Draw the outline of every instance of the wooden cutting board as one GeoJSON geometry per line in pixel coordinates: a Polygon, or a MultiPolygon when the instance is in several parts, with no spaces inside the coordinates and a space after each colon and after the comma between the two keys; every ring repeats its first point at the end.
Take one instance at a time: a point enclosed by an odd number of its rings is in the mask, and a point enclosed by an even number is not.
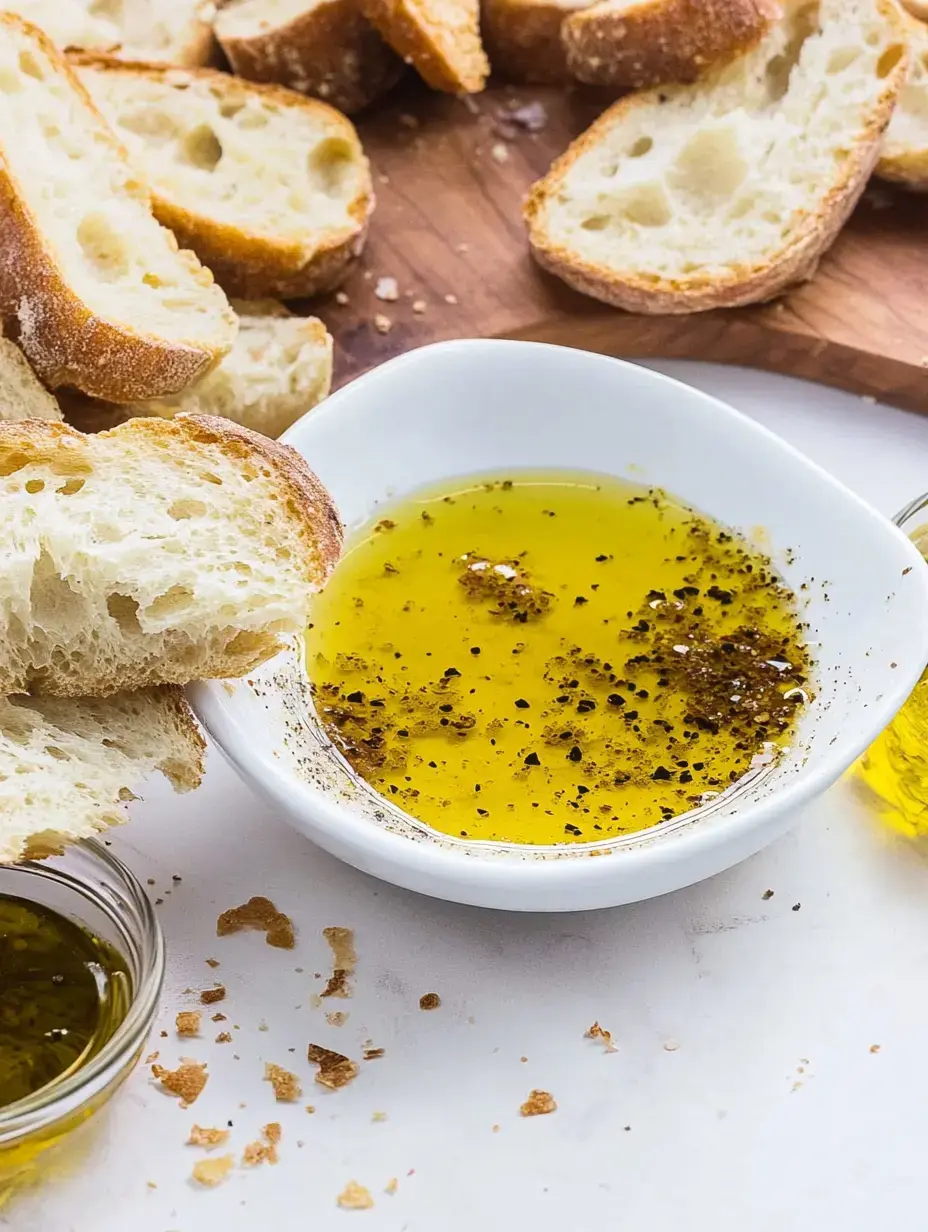
{"type": "Polygon", "coordinates": [[[772,305],[683,316],[647,317],[624,313],[578,295],[538,269],[530,258],[520,211],[528,187],[606,105],[594,92],[499,86],[465,100],[438,95],[411,81],[357,123],[373,166],[378,201],[364,258],[344,288],[348,304],[329,298],[316,305],[336,337],[338,385],[384,360],[425,343],[456,337],[507,337],[554,342],[630,358],[685,358],[735,363],[808,378],[921,411],[928,411],[928,199],[887,188],[875,182],[812,281],[772,305]],[[539,102],[547,115],[544,127],[534,132],[511,120],[512,110],[539,102]],[[396,278],[401,297],[385,303],[374,295],[378,278],[396,278]],[[389,319],[389,332],[377,332],[376,315],[389,319]]]}

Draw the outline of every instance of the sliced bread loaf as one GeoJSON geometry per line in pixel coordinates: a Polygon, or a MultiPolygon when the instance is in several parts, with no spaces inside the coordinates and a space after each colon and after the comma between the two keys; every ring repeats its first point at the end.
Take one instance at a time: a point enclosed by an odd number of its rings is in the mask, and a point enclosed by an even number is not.
{"type": "Polygon", "coordinates": [[[437,90],[452,93],[474,93],[483,89],[489,72],[489,64],[481,41],[479,25],[479,0],[361,0],[363,12],[402,59],[413,66],[428,85],[437,90]]]}
{"type": "Polygon", "coordinates": [[[5,0],[3,8],[21,16],[42,29],[58,47],[102,51],[128,58],[193,66],[208,63],[213,49],[212,21],[218,5],[211,0],[5,0]]]}
{"type": "Polygon", "coordinates": [[[561,28],[569,70],[585,83],[626,88],[636,88],[672,82],[692,82],[756,45],[781,14],[775,0],[602,0],[568,17],[561,28]]]}
{"type": "Polygon", "coordinates": [[[90,437],[63,425],[35,421],[0,425],[0,511],[6,532],[0,551],[0,694],[27,692],[65,696],[99,696],[149,685],[244,674],[281,649],[283,637],[303,630],[312,593],[321,586],[339,556],[342,526],[329,496],[296,452],[223,419],[186,415],[175,419],[139,418],[90,437]]]}
{"type": "Polygon", "coordinates": [[[39,382],[22,352],[10,339],[0,337],[0,420],[10,422],[36,418],[56,421],[62,418],[58,402],[39,382]]]}
{"type": "Polygon", "coordinates": [[[576,141],[532,191],[525,207],[531,246],[537,260],[579,290],[622,308],[645,313],[677,313],[740,305],[770,298],[810,276],[856,202],[872,169],[906,71],[904,32],[893,0],[824,0],[790,11],[758,48],[700,83],[633,95],[614,105],[576,141]]]}
{"type": "Polygon", "coordinates": [[[359,0],[230,0],[217,15],[215,33],[236,74],[251,81],[276,83],[327,101],[349,115],[368,105],[394,85],[403,73],[403,63],[361,13],[359,0]]]}
{"type": "Polygon", "coordinates": [[[902,184],[914,190],[928,190],[928,24],[913,17],[906,17],[909,52],[909,65],[907,78],[885,136],[875,174],[883,179],[902,184]]]}
{"type": "Polygon", "coordinates": [[[519,83],[561,85],[571,82],[575,77],[568,67],[565,47],[562,38],[562,26],[566,18],[590,5],[595,0],[483,0],[481,8],[481,32],[493,72],[519,83]]]}
{"type": "Polygon", "coordinates": [[[174,236],[152,216],[148,190],[131,171],[122,149],[63,58],[42,32],[11,13],[2,13],[0,21],[0,310],[39,377],[51,388],[69,384],[93,396],[129,400],[175,393],[211,369],[231,347],[236,320],[223,294],[192,253],[179,251],[174,236]]]}
{"type": "Polygon", "coordinates": [[[177,70],[76,57],[75,64],[83,82],[125,145],[138,171],[150,184],[156,216],[199,256],[229,293],[251,299],[266,297],[301,298],[338,285],[362,249],[373,202],[370,170],[355,129],[345,117],[324,103],[283,88],[251,83],[211,70],[177,70]]]}
{"type": "Polygon", "coordinates": [[[134,798],[132,789],[156,770],[165,773],[177,791],[191,790],[201,783],[205,745],[180,688],[165,687],[118,694],[104,700],[15,697],[0,698],[0,864],[41,857],[60,851],[68,843],[90,837],[126,820],[126,803],[134,798]]]}

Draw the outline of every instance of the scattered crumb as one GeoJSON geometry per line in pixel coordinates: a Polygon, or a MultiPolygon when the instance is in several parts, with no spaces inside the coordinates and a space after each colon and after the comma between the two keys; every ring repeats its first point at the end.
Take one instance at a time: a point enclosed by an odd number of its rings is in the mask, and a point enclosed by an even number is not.
{"type": "Polygon", "coordinates": [[[322,998],[319,994],[313,994],[309,997],[309,1002],[311,1009],[317,1009],[321,1007],[323,1003],[322,998]]]}
{"type": "Polygon", "coordinates": [[[508,120],[530,132],[542,131],[548,124],[548,114],[546,108],[542,102],[537,100],[514,108],[507,113],[508,120]]]}
{"type": "Polygon", "coordinates": [[[157,1050],[148,1055],[144,1060],[142,1064],[149,1065],[157,1061],[161,1053],[157,1050]]]}
{"type": "Polygon", "coordinates": [[[470,250],[470,245],[465,242],[459,242],[456,247],[456,251],[460,254],[467,254],[470,250]]]}
{"type": "Polygon", "coordinates": [[[385,1122],[388,1119],[386,1111],[374,1111],[372,1114],[372,1122],[379,1123],[385,1122]]]}
{"type": "Polygon", "coordinates": [[[195,1123],[191,1128],[187,1141],[188,1145],[201,1146],[211,1149],[225,1142],[229,1136],[228,1129],[200,1127],[195,1123]]]}
{"type": "Polygon", "coordinates": [[[383,185],[387,185],[390,183],[390,179],[389,175],[385,174],[380,174],[378,177],[378,182],[383,185]]]}
{"type": "Polygon", "coordinates": [[[520,1062],[523,1063],[527,1063],[528,1059],[527,1056],[521,1056],[520,1058],[520,1062]]]}
{"type": "Polygon", "coordinates": [[[424,314],[427,309],[427,302],[421,299],[413,300],[412,309],[415,314],[420,315],[424,314]]]}
{"type": "Polygon", "coordinates": [[[388,1195],[392,1195],[396,1193],[398,1186],[398,1179],[395,1177],[388,1182],[383,1191],[388,1195]]]}
{"type": "Polygon", "coordinates": [[[762,896],[762,900],[767,901],[774,896],[774,891],[771,889],[767,889],[762,896]]]}
{"type": "Polygon", "coordinates": [[[364,1049],[363,1058],[364,1060],[368,1061],[381,1058],[385,1055],[385,1048],[372,1048],[364,1049]]]}
{"type": "Polygon", "coordinates": [[[200,1001],[204,1004],[214,1004],[220,1002],[226,998],[226,988],[221,985],[217,985],[216,987],[200,991],[200,1001]]]}
{"type": "Polygon", "coordinates": [[[187,1059],[182,1059],[180,1066],[172,1072],[159,1065],[151,1065],[152,1076],[159,1080],[164,1091],[181,1098],[181,1107],[185,1108],[193,1104],[205,1087],[208,1080],[205,1063],[200,1063],[187,1059]]]}
{"type": "Polygon", "coordinates": [[[337,291],[335,295],[335,300],[337,304],[344,306],[349,304],[349,296],[343,291],[337,291]]]}
{"type": "Polygon", "coordinates": [[[397,281],[394,277],[382,277],[379,278],[374,291],[375,296],[380,300],[388,302],[394,302],[398,300],[399,296],[399,291],[397,281]]]}
{"type": "Polygon", "coordinates": [[[665,1051],[672,1052],[678,1050],[681,1046],[678,1040],[673,1039],[669,1039],[665,1041],[663,1046],[665,1051]]]}
{"type": "Polygon", "coordinates": [[[379,334],[386,335],[392,328],[393,322],[389,317],[381,313],[376,313],[373,319],[374,328],[379,334]]]}
{"type": "Polygon", "coordinates": [[[797,902],[792,906],[791,910],[794,912],[798,912],[801,908],[801,903],[797,902]]]}
{"type": "Polygon", "coordinates": [[[456,306],[459,302],[458,298],[454,293],[449,293],[444,296],[444,301],[448,304],[452,306],[456,306]]]}
{"type": "Polygon", "coordinates": [[[233,1167],[234,1160],[230,1154],[224,1156],[198,1161],[194,1166],[192,1172],[193,1180],[202,1185],[209,1187],[217,1186],[224,1181],[233,1167]]]}
{"type": "Polygon", "coordinates": [[[335,1011],[325,1014],[326,1022],[333,1027],[339,1027],[343,1026],[349,1017],[348,1013],[341,1011],[335,1011]]]}
{"type": "Polygon", "coordinates": [[[618,1051],[614,1043],[611,1032],[601,1027],[597,1020],[585,1033],[585,1038],[596,1039],[601,1039],[605,1046],[606,1053],[614,1053],[618,1051]]]}
{"type": "Polygon", "coordinates": [[[539,1089],[533,1089],[530,1093],[528,1100],[520,1106],[520,1116],[527,1117],[553,1113],[557,1108],[556,1102],[550,1093],[539,1089]]]}
{"type": "Polygon", "coordinates": [[[351,987],[348,977],[354,972],[357,962],[353,930],[340,926],[330,926],[323,929],[323,935],[332,950],[333,973],[320,997],[338,997],[347,998],[351,996],[351,987]]]}
{"type": "Polygon", "coordinates": [[[439,995],[433,992],[425,994],[420,998],[419,1003],[420,1010],[425,1011],[429,1011],[436,1010],[441,1007],[441,1000],[439,995]]]}
{"type": "Polygon", "coordinates": [[[876,396],[868,395],[861,396],[861,400],[866,403],[872,405],[876,403],[876,396]]]}
{"type": "Polygon", "coordinates": [[[411,129],[417,129],[419,126],[419,120],[414,116],[408,113],[404,113],[399,116],[399,123],[404,127],[411,129]]]}
{"type": "Polygon", "coordinates": [[[265,1032],[269,1031],[269,1027],[267,1023],[262,1020],[258,1026],[258,1031],[265,1032]]]}
{"type": "Polygon", "coordinates": [[[306,1105],[305,1110],[308,1114],[312,1114],[316,1112],[315,1106],[310,1105],[306,1105]]]}
{"type": "Polygon", "coordinates": [[[496,163],[500,164],[504,164],[508,162],[509,158],[509,151],[506,145],[502,142],[496,142],[491,149],[491,156],[496,163]]]}
{"type": "Polygon", "coordinates": [[[354,1181],[350,1181],[337,1199],[338,1206],[344,1209],[358,1210],[371,1209],[374,1205],[374,1201],[369,1191],[354,1181]]]}
{"type": "Polygon", "coordinates": [[[161,1030],[160,1033],[160,1037],[163,1038],[167,1038],[169,1033],[165,1030],[161,1030]]]}
{"type": "Polygon", "coordinates": [[[262,1128],[262,1132],[266,1140],[273,1145],[279,1144],[282,1136],[282,1129],[280,1123],[274,1122],[266,1125],[262,1128]]]}
{"type": "Polygon", "coordinates": [[[880,1052],[881,1048],[881,1044],[872,1044],[869,1048],[869,1052],[872,1054],[876,1054],[880,1052]]]}
{"type": "Polygon", "coordinates": [[[228,1031],[223,1031],[216,1035],[214,1043],[221,1044],[232,1042],[232,1036],[228,1031]]]}
{"type": "Polygon", "coordinates": [[[146,1183],[146,1187],[153,1190],[157,1189],[157,1183],[149,1179],[146,1183]]]}
{"type": "Polygon", "coordinates": [[[193,1037],[198,1035],[200,1030],[201,1013],[198,1011],[182,1011],[177,1013],[175,1021],[177,1034],[181,1037],[193,1037]]]}
{"type": "Polygon", "coordinates": [[[273,1145],[260,1140],[255,1140],[245,1146],[242,1156],[242,1166],[252,1167],[257,1166],[266,1161],[274,1165],[277,1161],[277,1152],[273,1145]]]}
{"type": "Polygon", "coordinates": [[[214,958],[207,958],[205,961],[207,965],[214,969],[220,967],[220,961],[214,958]]]}
{"type": "Polygon", "coordinates": [[[348,1057],[315,1044],[310,1044],[308,1048],[308,1060],[320,1067],[314,1078],[316,1082],[334,1090],[345,1086],[355,1078],[361,1070],[358,1064],[352,1061],[348,1057]]]}
{"type": "Polygon", "coordinates": [[[283,1102],[291,1102],[297,1100],[302,1093],[300,1081],[295,1074],[273,1063],[266,1063],[264,1078],[272,1084],[276,1100],[283,1102]]]}
{"type": "Polygon", "coordinates": [[[262,896],[255,896],[241,906],[227,910],[220,915],[217,921],[217,936],[226,936],[250,927],[264,931],[267,944],[278,948],[293,949],[295,944],[295,933],[293,924],[289,917],[278,910],[270,900],[262,896]]]}
{"type": "Polygon", "coordinates": [[[216,1022],[221,1022],[227,1020],[227,1016],[220,1012],[217,1012],[211,1016],[211,1021],[216,1022]]]}
{"type": "Polygon", "coordinates": [[[500,1131],[500,1125],[495,1123],[492,1127],[492,1132],[495,1133],[499,1133],[500,1131]]]}

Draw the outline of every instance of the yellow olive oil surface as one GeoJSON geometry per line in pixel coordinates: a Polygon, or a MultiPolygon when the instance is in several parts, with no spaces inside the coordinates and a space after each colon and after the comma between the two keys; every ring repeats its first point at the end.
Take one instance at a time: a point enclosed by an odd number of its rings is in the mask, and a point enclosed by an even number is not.
{"type": "Polygon", "coordinates": [[[317,604],[307,634],[307,661],[317,712],[332,740],[361,777],[411,816],[452,837],[541,845],[602,841],[659,824],[722,792],[787,743],[808,689],[809,664],[796,602],[767,559],[743,540],[659,491],[588,473],[548,472],[457,480],[408,498],[356,533],[317,604]]]}
{"type": "Polygon", "coordinates": [[[112,947],[48,908],[12,896],[0,895],[0,1109],[24,1098],[91,1060],[112,1036],[127,1014],[131,995],[130,979],[124,960],[112,947]]]}

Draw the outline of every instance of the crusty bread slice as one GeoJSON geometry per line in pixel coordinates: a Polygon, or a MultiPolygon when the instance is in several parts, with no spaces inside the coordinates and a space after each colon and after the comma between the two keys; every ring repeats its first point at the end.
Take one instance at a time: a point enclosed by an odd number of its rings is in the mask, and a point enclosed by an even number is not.
{"type": "Polygon", "coordinates": [[[61,420],[62,415],[57,401],[40,383],[19,347],[9,339],[0,337],[0,421],[15,422],[31,419],[61,420]]]}
{"type": "Polygon", "coordinates": [[[218,5],[211,0],[4,0],[3,9],[16,13],[42,29],[58,47],[102,51],[128,58],[193,66],[207,64],[212,54],[214,43],[211,26],[218,5]]]}
{"type": "Polygon", "coordinates": [[[359,0],[230,0],[217,15],[215,33],[236,74],[251,81],[276,83],[322,99],[349,115],[362,109],[391,88],[404,72],[403,63],[361,13],[359,0]]]}
{"type": "Polygon", "coordinates": [[[781,14],[775,0],[602,0],[568,17],[561,28],[569,70],[584,83],[625,88],[637,88],[673,82],[692,82],[755,46],[781,14]]]}
{"type": "Polygon", "coordinates": [[[909,49],[909,65],[907,78],[886,133],[875,172],[880,178],[902,184],[911,189],[923,191],[928,190],[928,24],[913,17],[905,17],[909,49]]]}
{"type": "Polygon", "coordinates": [[[70,384],[93,396],[130,400],[174,393],[208,371],[231,348],[236,320],[223,294],[192,253],[179,251],[174,236],[152,217],[148,190],[130,171],[125,154],[60,53],[40,31],[12,13],[0,14],[0,279],[0,309],[39,377],[51,388],[70,384]]]}
{"type": "Polygon", "coordinates": [[[293,422],[324,399],[331,389],[333,342],[325,327],[318,319],[293,316],[278,301],[232,302],[239,315],[239,332],[233,349],[213,372],[174,397],[122,407],[83,400],[68,400],[65,405],[68,421],[85,431],[106,429],[134,416],[158,416],[169,419],[183,413],[222,416],[271,438],[279,437],[293,422]]]}
{"type": "Polygon", "coordinates": [[[178,792],[191,790],[201,783],[205,745],[180,688],[168,686],[115,695],[107,699],[0,697],[0,864],[45,856],[61,850],[66,844],[92,836],[126,820],[126,803],[134,798],[132,789],[157,769],[163,772],[178,792]]]}
{"type": "Polygon", "coordinates": [[[174,419],[136,418],[110,431],[87,437],[67,426],[37,421],[0,425],[0,507],[6,532],[0,550],[0,694],[24,692],[62,696],[104,696],[121,690],[214,677],[240,676],[280,650],[283,637],[303,630],[311,596],[332,570],[340,552],[341,524],[329,496],[295,451],[220,418],[184,416],[174,419]]]}
{"type": "Polygon", "coordinates": [[[474,93],[483,89],[489,72],[489,64],[481,41],[479,25],[479,0],[361,0],[362,10],[398,55],[413,66],[428,85],[437,90],[452,93],[474,93]]]}
{"type": "Polygon", "coordinates": [[[565,46],[562,39],[562,24],[573,14],[590,6],[596,0],[483,0],[481,8],[481,33],[493,71],[512,81],[528,84],[565,85],[575,79],[568,66],[565,46]]]}
{"type": "Polygon", "coordinates": [[[525,207],[531,246],[537,260],[579,290],[622,308],[645,313],[681,313],[764,301],[810,276],[850,212],[869,176],[906,71],[904,32],[893,0],[822,0],[790,12],[757,49],[697,85],[669,87],[621,99],[578,139],[532,191],[525,207]]]}
{"type": "Polygon", "coordinates": [[[298,298],[333,288],[342,280],[361,251],[374,201],[369,167],[354,126],[329,105],[279,87],[251,83],[211,70],[179,70],[76,56],[75,66],[87,88],[126,146],[139,171],[151,187],[156,216],[199,256],[229,293],[253,300],[267,296],[298,298]]]}

